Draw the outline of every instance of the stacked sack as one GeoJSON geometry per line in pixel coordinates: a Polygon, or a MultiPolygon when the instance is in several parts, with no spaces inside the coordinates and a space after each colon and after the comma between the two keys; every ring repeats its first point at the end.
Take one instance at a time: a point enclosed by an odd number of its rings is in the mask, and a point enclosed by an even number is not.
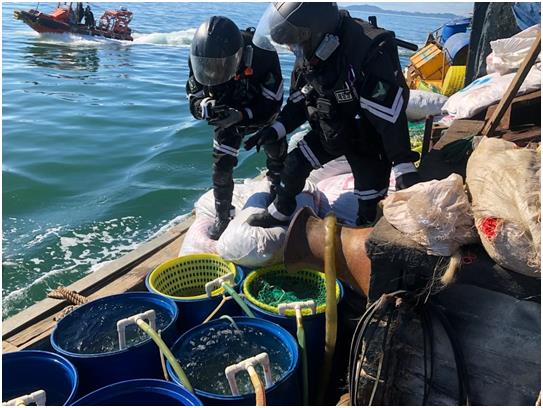
{"type": "Polygon", "coordinates": [[[522,274],[534,277],[541,277],[541,244],[540,155],[537,150],[529,148],[518,148],[514,143],[499,139],[484,137],[468,160],[466,182],[472,198],[472,208],[478,233],[484,247],[495,262],[506,268],[522,274]]]}
{"type": "MultiPolygon", "coordinates": [[[[449,115],[455,119],[470,118],[487,108],[487,107],[500,101],[511,83],[537,36],[540,26],[536,25],[525,30],[510,38],[496,40],[490,43],[493,51],[487,58],[487,75],[477,79],[463,89],[451,96],[443,106],[442,111],[444,115],[449,115]]],[[[519,95],[537,91],[541,88],[541,65],[540,60],[532,67],[517,93],[519,95]]]]}

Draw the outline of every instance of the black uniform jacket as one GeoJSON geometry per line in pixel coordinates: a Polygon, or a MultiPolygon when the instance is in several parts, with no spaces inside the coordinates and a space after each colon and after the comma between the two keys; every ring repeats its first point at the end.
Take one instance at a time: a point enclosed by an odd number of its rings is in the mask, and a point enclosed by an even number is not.
{"type": "Polygon", "coordinates": [[[331,153],[344,153],[353,147],[363,146],[365,134],[378,134],[382,140],[382,145],[389,160],[396,164],[416,160],[416,156],[411,151],[405,110],[409,97],[409,91],[402,73],[393,33],[373,26],[367,22],[353,18],[345,11],[341,10],[341,21],[338,34],[340,45],[327,60],[297,61],[292,74],[290,95],[277,120],[284,126],[286,133],[290,133],[306,121],[318,132],[325,149],[331,153]]]}

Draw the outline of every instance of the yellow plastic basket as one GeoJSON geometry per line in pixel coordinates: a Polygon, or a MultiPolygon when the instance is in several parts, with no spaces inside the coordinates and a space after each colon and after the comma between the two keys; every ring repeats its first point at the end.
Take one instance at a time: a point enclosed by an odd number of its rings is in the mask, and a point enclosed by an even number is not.
{"type": "MultiPolygon", "coordinates": [[[[281,264],[252,271],[246,278],[243,285],[243,293],[248,301],[260,308],[271,313],[278,314],[278,309],[277,305],[271,305],[258,300],[257,297],[264,284],[270,280],[281,281],[280,289],[286,292],[293,290],[300,287],[300,280],[306,288],[315,293],[319,293],[320,301],[317,301],[316,308],[317,313],[321,313],[325,311],[326,307],[325,299],[326,291],[326,285],[325,274],[316,270],[306,269],[300,270],[296,272],[287,272],[284,265],[281,264]]],[[[338,303],[339,301],[341,292],[338,284],[336,281],[336,297],[338,303]]],[[[289,316],[295,316],[295,310],[288,310],[284,313],[289,316]]],[[[308,315],[311,313],[309,309],[302,309],[302,315],[308,315]]]]}
{"type": "MultiPolygon", "coordinates": [[[[179,257],[163,263],[153,270],[149,276],[148,285],[151,290],[175,300],[193,300],[206,298],[205,287],[207,283],[228,273],[233,272],[235,279],[237,274],[235,265],[214,254],[194,254],[179,257]]],[[[224,292],[224,288],[218,288],[212,292],[212,296],[217,296],[224,292]]]]}
{"type": "Polygon", "coordinates": [[[452,95],[464,87],[464,83],[466,74],[466,66],[451,66],[447,72],[442,87],[442,94],[448,96],[452,95]]]}

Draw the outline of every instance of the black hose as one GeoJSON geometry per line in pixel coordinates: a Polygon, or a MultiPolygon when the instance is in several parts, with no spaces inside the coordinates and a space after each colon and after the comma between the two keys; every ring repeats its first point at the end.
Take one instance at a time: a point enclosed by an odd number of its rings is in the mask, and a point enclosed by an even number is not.
{"type": "MultiPolygon", "coordinates": [[[[378,300],[370,305],[360,319],[355,329],[352,339],[349,360],[349,383],[350,405],[357,405],[359,370],[357,367],[357,361],[363,361],[366,350],[362,350],[363,342],[369,327],[378,310],[382,310],[377,319],[378,322],[382,320],[393,300],[408,293],[404,290],[400,290],[383,296],[378,300]]],[[[370,344],[376,331],[375,327],[371,334],[371,337],[366,339],[366,344],[370,344]]]]}
{"type": "Polygon", "coordinates": [[[396,44],[399,48],[400,47],[413,51],[417,51],[418,50],[418,46],[416,44],[412,43],[396,38],[396,44]]]}

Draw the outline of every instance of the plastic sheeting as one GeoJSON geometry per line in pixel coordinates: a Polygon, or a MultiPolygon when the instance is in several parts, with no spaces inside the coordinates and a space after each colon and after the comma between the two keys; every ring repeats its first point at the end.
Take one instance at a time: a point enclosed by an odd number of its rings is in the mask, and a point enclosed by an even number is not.
{"type": "Polygon", "coordinates": [[[468,198],[464,190],[462,177],[457,174],[451,174],[448,178],[441,180],[434,180],[417,184],[407,189],[396,192],[385,199],[383,209],[386,220],[396,228],[424,247],[429,255],[450,256],[456,252],[461,245],[475,242],[477,235],[474,227],[468,198]]]}

